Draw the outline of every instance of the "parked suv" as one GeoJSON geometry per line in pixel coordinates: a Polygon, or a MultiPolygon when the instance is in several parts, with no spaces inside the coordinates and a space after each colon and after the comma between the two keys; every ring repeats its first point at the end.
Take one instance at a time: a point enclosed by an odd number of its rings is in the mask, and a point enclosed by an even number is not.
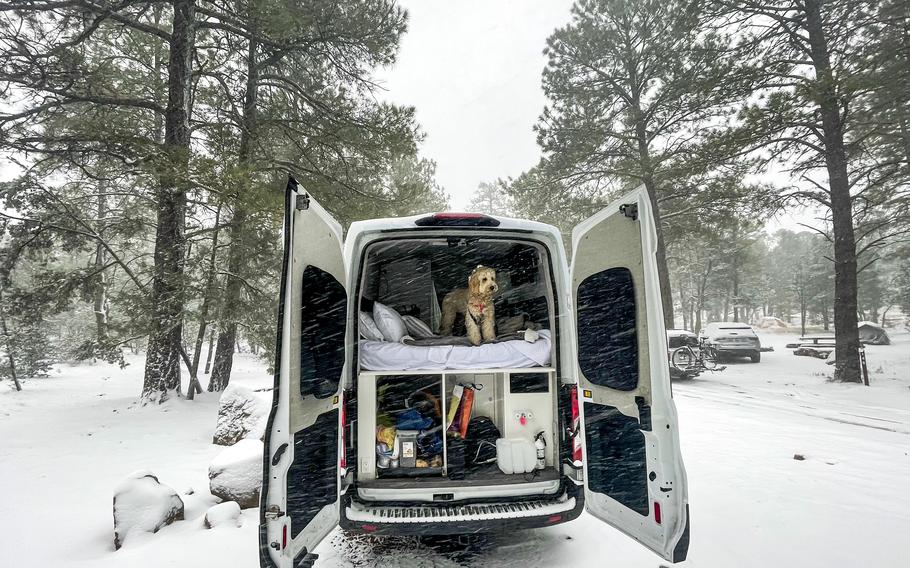
{"type": "Polygon", "coordinates": [[[706,325],[699,333],[699,337],[705,341],[706,345],[714,349],[720,357],[749,357],[754,364],[761,361],[761,346],[760,341],[753,328],[749,324],[733,322],[713,322],[706,325]]]}
{"type": "Polygon", "coordinates": [[[312,566],[316,546],[337,524],[352,532],[387,535],[463,534],[547,526],[573,520],[583,511],[622,531],[670,562],[685,560],[689,541],[687,483],[679,446],[676,409],[671,394],[656,256],[656,233],[649,199],[643,188],[630,193],[574,229],[571,268],[558,229],[541,223],[476,214],[442,213],[353,223],[342,240],[342,227],[291,178],[286,191],[283,260],[273,403],[266,432],[259,533],[260,564],[264,568],[312,566]],[[442,298],[455,287],[463,287],[478,264],[495,268],[498,287],[493,302],[500,331],[518,318],[521,337],[472,347],[435,334],[442,298]],[[465,450],[471,438],[472,414],[498,429],[496,461],[471,471],[465,464],[480,453],[465,450]],[[536,446],[536,459],[522,461],[499,449],[503,447],[536,446]],[[467,435],[454,436],[453,428],[469,419],[467,435]],[[456,406],[471,388],[474,406],[456,406]],[[430,335],[428,344],[413,339],[419,334],[430,335]]]}

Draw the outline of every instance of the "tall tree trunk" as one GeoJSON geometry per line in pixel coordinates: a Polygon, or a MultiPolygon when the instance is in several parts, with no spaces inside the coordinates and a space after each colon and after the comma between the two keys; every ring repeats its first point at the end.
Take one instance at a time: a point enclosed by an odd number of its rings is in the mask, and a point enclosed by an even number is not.
{"type": "Polygon", "coordinates": [[[820,0],[806,0],[806,30],[809,35],[810,52],[815,70],[819,111],[821,115],[825,149],[825,162],[831,194],[831,222],[834,235],[834,339],[836,360],[834,364],[834,380],[855,383],[862,382],[859,361],[859,333],[857,322],[856,240],[853,227],[853,200],[850,196],[850,185],[847,175],[847,154],[844,144],[844,126],[840,111],[841,105],[838,97],[822,20],[820,0]]]}
{"type": "Polygon", "coordinates": [[[807,311],[808,313],[807,307],[805,301],[801,299],[800,302],[801,324],[801,332],[804,337],[806,334],[806,327],[807,311]]]}
{"type": "Polygon", "coordinates": [[[210,329],[209,336],[207,354],[206,363],[204,371],[206,375],[210,373],[215,343],[215,329],[210,329]]]}
{"type": "Polygon", "coordinates": [[[658,267],[658,274],[665,327],[669,329],[674,328],[674,310],[669,272],[666,254],[666,247],[661,213],[658,203],[658,189],[654,174],[654,165],[651,157],[646,122],[641,107],[641,86],[637,84],[638,80],[634,65],[630,65],[629,89],[632,94],[631,110],[635,128],[637,148],[642,176],[642,181],[647,191],[655,223],[657,239],[657,248],[656,259],[658,267]]]}
{"type": "Polygon", "coordinates": [[[180,352],[182,348],[182,314],[184,306],[185,220],[187,196],[190,143],[189,112],[195,32],[195,0],[173,0],[173,18],[168,65],[168,99],[165,116],[164,149],[167,159],[157,190],[157,225],[154,256],[154,272],[150,302],[152,314],[142,396],[145,401],[162,402],[180,390],[180,352]]]}
{"type": "Polygon", "coordinates": [[[692,332],[698,333],[702,327],[702,313],[704,309],[705,298],[707,286],[707,282],[711,272],[713,262],[708,259],[705,271],[702,273],[700,281],[698,284],[698,290],[697,303],[695,311],[695,318],[692,332]]]}
{"type": "MultiPolygon", "coordinates": [[[[739,296],[740,287],[739,282],[739,251],[736,251],[733,256],[732,293],[733,315],[733,321],[737,322],[740,321],[739,296]]],[[[734,241],[738,240],[738,231],[734,231],[734,241]]]]}
{"type": "Polygon", "coordinates": [[[688,329],[690,321],[689,318],[690,311],[689,306],[686,302],[681,302],[682,320],[682,329],[688,329]]]}
{"type": "Polygon", "coordinates": [[[211,375],[207,389],[211,392],[224,390],[229,383],[237,334],[237,321],[241,307],[242,280],[237,276],[243,267],[243,259],[242,250],[246,219],[246,212],[242,206],[237,206],[231,222],[230,233],[231,244],[229,250],[228,271],[221,316],[222,322],[217,341],[211,375]]]}
{"type": "MultiPolygon", "coordinates": [[[[242,307],[241,303],[242,282],[240,275],[243,269],[243,238],[247,228],[248,214],[244,200],[247,192],[240,190],[235,201],[230,230],[230,241],[228,269],[222,313],[222,323],[218,338],[211,377],[208,386],[208,391],[221,391],[228,385],[232,368],[235,343],[237,339],[237,321],[242,307]]],[[[255,130],[257,125],[258,99],[258,43],[252,38],[248,43],[247,76],[243,113],[243,121],[238,158],[238,164],[245,179],[252,182],[251,173],[244,170],[250,167],[255,130]]]]}
{"type": "Polygon", "coordinates": [[[216,266],[217,252],[220,228],[220,217],[222,206],[219,202],[214,222],[215,226],[212,238],[212,246],[209,257],[208,271],[204,288],[202,304],[200,308],[200,317],[199,326],[193,352],[192,367],[192,374],[197,375],[204,339],[208,324],[210,307],[214,290],[214,286],[216,271],[216,266]]]}
{"type": "Polygon", "coordinates": [[[834,380],[844,382],[861,382],[859,354],[859,337],[857,323],[857,262],[847,158],[844,142],[844,126],[840,111],[841,107],[830,63],[830,57],[821,14],[820,0],[805,0],[806,26],[812,59],[815,68],[819,110],[821,115],[824,138],[826,167],[829,179],[834,240],[835,285],[834,318],[836,358],[834,380]]]}
{"type": "Polygon", "coordinates": [[[13,350],[10,346],[10,338],[5,316],[1,308],[0,311],[0,330],[3,334],[5,340],[7,356],[9,364],[11,377],[17,391],[21,391],[22,388],[17,376],[14,357],[13,350]]]}
{"type": "MultiPolygon", "coordinates": [[[[674,310],[671,285],[666,253],[666,247],[661,213],[658,203],[656,182],[650,173],[646,173],[643,180],[649,199],[655,223],[657,239],[657,250],[656,257],[665,328],[670,329],[674,328],[674,310]]],[[[644,168],[650,168],[650,155],[644,125],[639,121],[641,125],[639,136],[639,151],[644,168]]]]}
{"type": "MultiPolygon", "coordinates": [[[[96,339],[99,346],[106,346],[108,339],[108,322],[109,308],[107,296],[108,281],[104,266],[107,261],[106,256],[106,250],[99,239],[96,243],[94,265],[96,273],[92,288],[93,306],[96,328],[96,339]]],[[[100,237],[104,237],[103,228],[107,210],[107,204],[105,184],[99,182],[97,201],[97,216],[98,220],[96,232],[100,237]]]]}

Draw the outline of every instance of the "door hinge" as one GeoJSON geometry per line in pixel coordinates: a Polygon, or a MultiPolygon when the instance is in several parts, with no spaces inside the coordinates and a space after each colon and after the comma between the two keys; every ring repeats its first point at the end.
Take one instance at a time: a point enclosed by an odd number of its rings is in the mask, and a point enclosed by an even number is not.
{"type": "Polygon", "coordinates": [[[620,211],[624,216],[633,220],[633,221],[638,219],[638,204],[633,203],[631,204],[624,204],[619,207],[620,211]]]}
{"type": "Polygon", "coordinates": [[[281,510],[279,505],[270,505],[264,514],[265,519],[273,520],[278,519],[286,514],[281,510]]]}
{"type": "Polygon", "coordinates": [[[297,196],[296,201],[296,210],[308,210],[310,203],[310,198],[308,194],[305,193],[297,196]]]}

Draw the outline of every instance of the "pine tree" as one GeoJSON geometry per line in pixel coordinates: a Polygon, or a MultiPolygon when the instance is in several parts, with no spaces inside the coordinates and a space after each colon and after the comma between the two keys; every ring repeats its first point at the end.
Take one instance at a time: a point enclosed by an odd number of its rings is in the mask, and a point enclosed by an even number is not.
{"type": "Polygon", "coordinates": [[[860,383],[857,319],[857,235],[855,230],[854,197],[866,185],[874,189],[879,183],[869,183],[867,164],[857,156],[859,134],[853,109],[870,95],[869,40],[875,21],[874,0],[769,0],[751,1],[730,0],[715,3],[735,23],[738,36],[737,52],[759,96],[750,101],[741,116],[744,127],[737,132],[736,145],[771,148],[770,158],[784,158],[805,187],[790,195],[805,200],[812,200],[829,209],[834,247],[833,251],[835,282],[834,324],[836,337],[835,380],[860,383]]]}
{"type": "Polygon", "coordinates": [[[491,215],[508,216],[513,215],[513,206],[510,196],[502,187],[502,182],[492,183],[482,182],[472,195],[468,207],[468,211],[483,213],[491,215]]]}
{"type": "MultiPolygon", "coordinates": [[[[303,186],[330,211],[343,210],[348,217],[353,212],[348,199],[354,195],[369,200],[401,199],[394,192],[403,188],[381,184],[399,172],[391,172],[416,153],[416,133],[412,110],[371,102],[366,96],[374,90],[370,74],[375,67],[392,64],[405,26],[405,12],[388,0],[363,0],[349,4],[341,14],[329,2],[290,6],[271,0],[250,3],[237,3],[235,24],[246,30],[242,101],[231,101],[239,112],[231,116],[239,143],[236,149],[235,187],[227,194],[231,211],[227,275],[209,390],[223,390],[230,378],[239,325],[249,307],[251,269],[249,259],[256,228],[278,208],[263,212],[261,196],[278,157],[283,167],[293,171],[303,186]]],[[[429,188],[417,188],[418,195],[429,188]]]]}
{"type": "MultiPolygon", "coordinates": [[[[665,214],[672,206],[669,202],[699,187],[696,183],[680,189],[689,176],[714,168],[719,161],[708,153],[718,149],[704,144],[708,123],[724,118],[730,99],[735,96],[736,84],[726,78],[729,64],[721,55],[722,39],[704,30],[699,4],[684,1],[634,0],[579,0],[573,5],[571,23],[553,33],[547,43],[548,64],[543,74],[543,89],[550,102],[540,118],[536,131],[545,156],[538,168],[545,181],[542,192],[534,193],[538,204],[548,199],[547,191],[566,192],[589,200],[604,201],[620,192],[639,185],[645,186],[654,211],[658,238],[657,257],[666,326],[673,326],[673,305],[666,255],[665,214]]],[[[519,180],[519,187],[527,188],[526,180],[519,180]]]]}

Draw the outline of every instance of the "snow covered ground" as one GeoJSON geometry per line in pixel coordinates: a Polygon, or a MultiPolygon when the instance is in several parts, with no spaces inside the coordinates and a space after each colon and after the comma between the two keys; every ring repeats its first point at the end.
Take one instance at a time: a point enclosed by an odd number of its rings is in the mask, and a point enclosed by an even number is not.
{"type": "MultiPolygon", "coordinates": [[[[725,371],[674,384],[690,491],[692,539],[687,567],[756,567],[907,566],[903,541],[910,533],[910,495],[903,489],[910,477],[910,334],[893,332],[894,345],[868,347],[872,387],[826,383],[831,368],[818,359],[795,357],[784,346],[794,335],[763,332],[762,341],[776,348],[758,364],[732,363],[725,371]]],[[[135,404],[141,381],[141,359],[124,370],[111,366],[62,366],[48,379],[28,381],[20,394],[9,389],[9,382],[0,383],[0,563],[4,567],[195,567],[251,568],[257,565],[257,510],[244,510],[239,529],[228,524],[206,531],[202,516],[214,500],[207,491],[207,466],[220,449],[210,443],[216,419],[217,397],[206,393],[193,402],[176,400],[159,407],[140,407],[135,404]],[[156,535],[131,540],[118,552],[112,547],[112,490],[123,477],[138,469],[148,469],[181,493],[194,489],[194,495],[184,495],[187,520],[166,527],[156,535]]],[[[337,531],[317,549],[323,567],[577,566],[658,567],[665,563],[627,538],[584,514],[579,520],[554,527],[493,537],[468,550],[431,547],[406,539],[350,539],[337,531]]],[[[272,383],[260,362],[241,356],[233,380],[258,388],[272,383]]]]}

